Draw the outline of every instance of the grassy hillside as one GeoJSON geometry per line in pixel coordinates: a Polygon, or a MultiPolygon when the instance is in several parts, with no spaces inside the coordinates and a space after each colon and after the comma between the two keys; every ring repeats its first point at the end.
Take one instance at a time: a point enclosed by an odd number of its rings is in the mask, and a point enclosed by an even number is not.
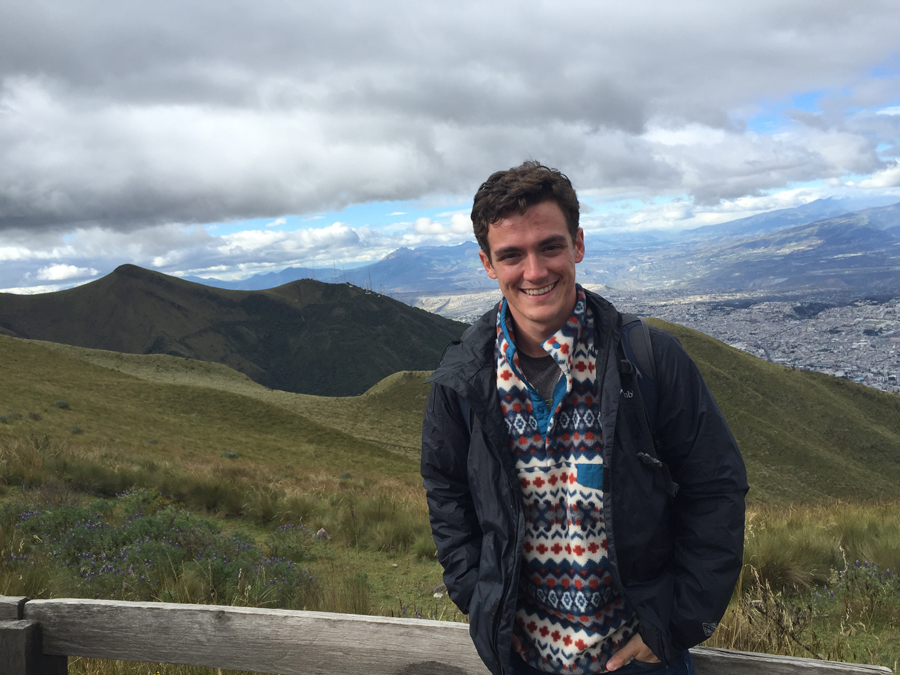
{"type": "Polygon", "coordinates": [[[727,419],[743,453],[750,478],[752,500],[801,502],[822,498],[897,498],[900,490],[900,397],[851,382],[817,373],[792,369],[759,359],[695,331],[673,324],[652,320],[653,324],[676,335],[696,362],[727,419]]]}
{"type": "MultiPolygon", "coordinates": [[[[415,460],[428,386],[423,372],[393,374],[359,397],[327,398],[270,390],[221,365],[159,355],[140,356],[40,343],[5,340],[6,362],[22,363],[21,381],[0,394],[0,406],[15,406],[16,392],[37,407],[37,394],[50,391],[38,383],[41,363],[51,365],[46,376],[59,382],[59,392],[70,391],[73,398],[83,398],[94,390],[99,399],[108,399],[110,368],[146,381],[146,387],[129,378],[120,379],[119,387],[130,381],[129,393],[116,397],[127,410],[110,417],[102,413],[110,404],[98,399],[96,408],[79,405],[77,411],[56,412],[51,419],[84,420],[82,425],[108,442],[120,442],[127,428],[142,443],[151,438],[177,439],[177,446],[220,446],[227,437],[230,444],[255,445],[254,434],[267,431],[264,446],[272,446],[280,428],[287,436],[310,439],[312,444],[333,433],[338,447],[353,445],[359,440],[382,452],[386,447],[415,460]],[[207,399],[216,410],[206,419],[222,430],[218,433],[201,432],[194,441],[183,416],[174,412],[156,413],[143,402],[152,390],[164,401],[191,400],[174,406],[188,411],[207,399]],[[237,421],[237,429],[226,432],[222,417],[237,421]],[[191,394],[168,395],[171,385],[191,394]],[[68,366],[62,367],[52,360],[66,355],[68,366]],[[302,422],[288,423],[296,413],[302,416],[302,422]],[[86,364],[103,365],[103,370],[92,369],[86,364]]],[[[653,322],[676,335],[698,364],[737,437],[750,472],[753,501],[799,501],[823,497],[868,498],[895,497],[900,483],[900,398],[840,379],[771,364],[678,325],[653,322]]],[[[154,452],[166,453],[165,444],[154,446],[154,452]]],[[[296,453],[311,446],[299,442],[296,453]]]]}
{"type": "MultiPolygon", "coordinates": [[[[4,363],[0,410],[24,415],[23,420],[11,420],[0,429],[9,432],[16,430],[66,438],[73,447],[98,446],[124,453],[133,452],[161,463],[176,458],[201,464],[218,463],[223,452],[236,452],[245,460],[275,474],[284,474],[287,463],[304,467],[304,472],[338,474],[349,470],[413,480],[417,471],[414,463],[349,434],[301,415],[302,405],[290,410],[285,405],[273,405],[259,398],[217,388],[140,379],[72,357],[48,345],[0,336],[0,358],[4,363]],[[37,412],[42,419],[30,420],[26,412],[37,412]],[[65,401],[69,408],[56,407],[55,401],[65,401]],[[82,432],[73,434],[72,427],[78,427],[82,432]]],[[[157,356],[148,359],[185,366],[187,372],[196,365],[203,369],[213,365],[157,356]]],[[[246,381],[245,386],[266,390],[246,381]]]]}
{"type": "MultiPolygon", "coordinates": [[[[59,492],[111,497],[133,486],[151,488],[190,507],[221,516],[245,516],[263,527],[282,522],[302,522],[311,528],[325,527],[345,544],[404,551],[420,540],[432,549],[421,495],[417,461],[380,443],[369,442],[340,430],[340,421],[329,414],[315,416],[330,424],[323,424],[294,409],[223,389],[149,381],[89,363],[40,344],[0,336],[0,362],[4,363],[0,410],[7,423],[0,424],[0,485],[47,492],[50,500],[59,492]]],[[[188,368],[193,362],[177,360],[188,368]]],[[[263,394],[267,390],[249,383],[263,394]]]]}
{"type": "Polygon", "coordinates": [[[0,294],[0,334],[134,354],[166,354],[225,364],[272,389],[334,396],[359,394],[394,372],[435,367],[446,344],[460,335],[465,325],[409,306],[385,296],[346,284],[328,284],[306,279],[264,291],[234,291],[208,287],[130,265],[123,265],[102,279],[66,291],[30,296],[0,294]]]}
{"type": "MultiPolygon", "coordinates": [[[[751,481],[751,501],[809,501],[821,498],[896,498],[900,481],[900,397],[875,390],[844,380],[769,363],[687,328],[652,319],[652,323],[676,335],[695,360],[727,418],[743,452],[751,481]]],[[[395,373],[359,397],[327,398],[275,391],[259,386],[237,372],[219,365],[163,356],[139,356],[47,344],[42,347],[155,383],[202,387],[227,392],[301,415],[311,424],[360,440],[415,460],[418,456],[421,421],[429,388],[425,372],[395,373]]]]}
{"type": "Polygon", "coordinates": [[[246,396],[302,415],[328,427],[400,452],[417,460],[419,455],[422,419],[430,387],[425,380],[430,371],[401,371],[388,376],[360,396],[342,397],[323,397],[269,389],[254,382],[245,375],[220,364],[162,355],[138,355],[76,347],[49,342],[32,342],[54,352],[155,383],[200,387],[246,396]]]}

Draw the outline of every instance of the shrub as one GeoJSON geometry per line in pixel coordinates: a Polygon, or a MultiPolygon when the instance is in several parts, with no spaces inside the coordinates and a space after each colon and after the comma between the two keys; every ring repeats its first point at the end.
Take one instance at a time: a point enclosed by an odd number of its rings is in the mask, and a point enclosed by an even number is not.
{"type": "Polygon", "coordinates": [[[80,458],[60,455],[50,457],[45,461],[52,475],[59,477],[75,491],[85,494],[104,497],[112,497],[131,486],[136,482],[134,473],[126,470],[119,471],[80,458]]]}
{"type": "Polygon", "coordinates": [[[891,666],[896,670],[900,651],[897,647],[896,630],[900,623],[900,579],[896,578],[900,560],[900,510],[896,501],[877,503],[845,503],[830,501],[808,506],[752,506],[748,510],[744,567],[729,609],[707,646],[842,661],[856,661],[891,666]]]}
{"type": "Polygon", "coordinates": [[[239,458],[239,454],[237,452],[229,451],[225,451],[221,453],[220,457],[230,459],[234,459],[239,458]]]}
{"type": "Polygon", "coordinates": [[[815,618],[815,613],[810,603],[796,600],[779,591],[773,591],[766,582],[758,580],[751,593],[744,595],[735,603],[730,606],[713,636],[706,644],[710,646],[792,656],[801,656],[839,660],[844,660],[843,650],[838,645],[838,651],[834,651],[827,645],[810,641],[808,632],[815,618]]]}
{"type": "Polygon", "coordinates": [[[7,414],[7,418],[12,421],[18,421],[23,419],[23,417],[21,413],[17,412],[10,412],[7,414]]]}
{"type": "Polygon", "coordinates": [[[50,441],[49,436],[45,434],[41,436],[31,433],[29,436],[29,441],[33,449],[38,452],[44,453],[50,448],[50,441]]]}
{"type": "Polygon", "coordinates": [[[428,520],[412,505],[392,495],[378,494],[373,496],[357,497],[348,500],[342,507],[335,526],[336,535],[348,545],[387,551],[406,551],[419,536],[430,535],[428,520]]]}
{"type": "Polygon", "coordinates": [[[851,623],[891,622],[900,600],[900,579],[895,571],[881,568],[878,564],[867,561],[856,560],[845,569],[836,571],[832,576],[828,585],[816,594],[817,605],[820,600],[824,609],[834,608],[838,614],[851,623]]]}
{"type": "MultiPolygon", "coordinates": [[[[828,581],[833,570],[844,569],[848,560],[867,560],[885,569],[900,570],[900,513],[895,502],[881,505],[833,503],[807,507],[759,507],[749,512],[745,539],[744,562],[753,568],[760,579],[776,591],[820,586],[828,581]]],[[[748,588],[756,583],[753,575],[744,575],[744,583],[748,588]]]]}
{"type": "Polygon", "coordinates": [[[283,494],[276,491],[270,488],[261,487],[252,491],[247,501],[242,508],[243,513],[254,518],[257,523],[261,525],[266,525],[272,522],[278,514],[280,501],[283,499],[283,494]]]}
{"type": "Polygon", "coordinates": [[[29,411],[28,414],[29,419],[33,421],[39,421],[43,418],[42,417],[39,413],[33,411],[29,411]]]}
{"type": "Polygon", "coordinates": [[[50,477],[50,473],[45,466],[44,454],[40,445],[34,442],[30,443],[17,439],[2,439],[0,443],[0,478],[4,482],[27,488],[38,486],[50,477]]]}
{"type": "Polygon", "coordinates": [[[287,559],[298,562],[312,557],[309,551],[309,545],[315,535],[302,525],[287,524],[280,527],[273,533],[268,536],[266,545],[270,555],[274,557],[287,559]]]}
{"type": "Polygon", "coordinates": [[[433,538],[430,534],[418,537],[412,547],[413,553],[419,558],[425,559],[436,558],[437,554],[437,548],[433,538]]]}
{"type": "Polygon", "coordinates": [[[227,516],[239,516],[242,512],[246,487],[229,483],[213,478],[207,479],[187,479],[189,492],[180,500],[195,508],[201,508],[207,511],[220,513],[227,516]]]}
{"type": "Polygon", "coordinates": [[[80,427],[76,426],[71,426],[69,428],[72,434],[78,435],[83,434],[83,430],[80,427]]]}
{"type": "MultiPolygon", "coordinates": [[[[43,576],[32,574],[30,597],[42,597],[51,578],[56,580],[55,594],[129,600],[153,600],[291,608],[317,604],[320,593],[312,577],[291,558],[278,552],[289,552],[295,557],[302,557],[302,541],[307,535],[301,531],[277,533],[270,551],[257,546],[247,535],[237,532],[225,536],[215,525],[169,502],[152,490],[131,489],[108,501],[99,501],[87,506],[60,505],[7,508],[0,513],[0,582],[6,590],[12,588],[8,581],[36,569],[43,576]]],[[[21,592],[22,583],[12,589],[21,592]]]]}
{"type": "Polygon", "coordinates": [[[55,406],[61,409],[70,409],[70,406],[68,402],[62,400],[58,400],[54,402],[55,406]]]}
{"type": "Polygon", "coordinates": [[[298,524],[302,523],[308,526],[312,525],[311,521],[317,511],[317,503],[312,497],[295,495],[284,499],[279,505],[278,516],[279,522],[287,524],[298,524]]]}

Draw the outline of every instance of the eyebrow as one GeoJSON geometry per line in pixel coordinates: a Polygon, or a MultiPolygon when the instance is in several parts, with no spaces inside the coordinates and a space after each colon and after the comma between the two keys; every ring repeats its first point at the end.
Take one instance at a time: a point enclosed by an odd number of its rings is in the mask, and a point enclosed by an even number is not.
{"type": "MultiPolygon", "coordinates": [[[[538,242],[537,247],[540,248],[548,245],[562,243],[566,243],[566,237],[563,235],[554,235],[538,242]]],[[[501,248],[494,251],[494,254],[498,257],[509,254],[519,253],[522,249],[522,247],[512,246],[501,248]]]]}

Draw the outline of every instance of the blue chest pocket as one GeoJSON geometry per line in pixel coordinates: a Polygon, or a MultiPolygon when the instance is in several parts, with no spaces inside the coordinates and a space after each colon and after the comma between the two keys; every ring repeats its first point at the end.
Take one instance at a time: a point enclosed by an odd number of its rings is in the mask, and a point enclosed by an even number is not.
{"type": "Polygon", "coordinates": [[[577,475],[576,480],[579,485],[595,489],[601,490],[603,485],[603,464],[592,464],[578,463],[576,466],[577,475]]]}

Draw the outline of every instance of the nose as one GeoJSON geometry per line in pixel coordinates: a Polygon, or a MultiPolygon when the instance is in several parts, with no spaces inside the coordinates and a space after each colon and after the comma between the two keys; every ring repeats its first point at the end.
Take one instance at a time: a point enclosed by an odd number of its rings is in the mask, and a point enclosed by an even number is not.
{"type": "Polygon", "coordinates": [[[523,274],[525,281],[540,281],[546,278],[547,273],[547,269],[541,256],[534,253],[530,253],[525,257],[523,274]]]}

